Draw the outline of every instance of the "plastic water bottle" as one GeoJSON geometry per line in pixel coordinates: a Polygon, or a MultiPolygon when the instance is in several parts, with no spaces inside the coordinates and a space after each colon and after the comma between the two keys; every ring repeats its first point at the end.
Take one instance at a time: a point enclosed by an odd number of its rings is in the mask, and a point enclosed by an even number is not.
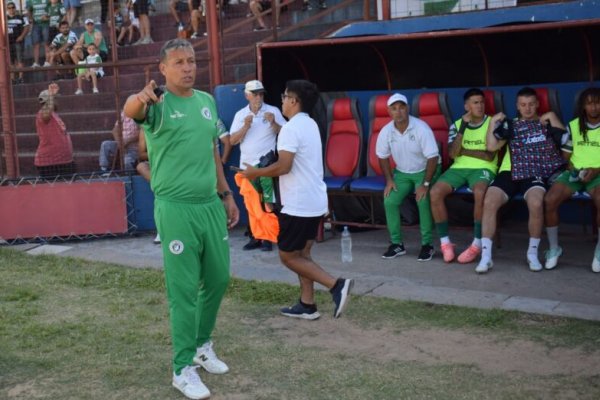
{"type": "Polygon", "coordinates": [[[352,256],[352,241],[350,233],[347,226],[344,227],[341,237],[341,247],[342,255],[341,253],[342,262],[344,263],[348,262],[352,262],[353,257],[352,256]]]}

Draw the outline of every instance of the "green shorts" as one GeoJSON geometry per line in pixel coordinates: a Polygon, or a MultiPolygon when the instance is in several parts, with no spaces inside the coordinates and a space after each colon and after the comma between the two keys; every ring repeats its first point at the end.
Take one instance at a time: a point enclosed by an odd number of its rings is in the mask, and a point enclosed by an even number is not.
{"type": "Polygon", "coordinates": [[[476,169],[454,168],[450,168],[442,174],[438,180],[446,183],[454,189],[460,188],[466,184],[471,190],[477,182],[484,181],[488,186],[494,179],[496,175],[487,169],[476,169]]]}
{"type": "Polygon", "coordinates": [[[574,192],[576,192],[584,190],[589,193],[594,188],[600,185],[600,175],[596,176],[592,181],[585,183],[578,180],[573,182],[569,181],[570,171],[567,170],[563,172],[556,178],[555,183],[559,182],[565,185],[570,188],[574,192]]]}

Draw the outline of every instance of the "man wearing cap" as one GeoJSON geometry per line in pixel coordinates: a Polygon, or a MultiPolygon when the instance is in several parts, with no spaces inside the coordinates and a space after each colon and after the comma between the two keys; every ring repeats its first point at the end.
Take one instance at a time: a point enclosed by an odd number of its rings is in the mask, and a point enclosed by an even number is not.
{"type": "Polygon", "coordinates": [[[430,208],[429,187],[440,173],[439,162],[439,150],[432,130],[424,121],[409,115],[409,108],[407,98],[403,94],[395,93],[387,101],[389,115],[393,119],[382,128],[376,142],[376,153],[386,181],[384,192],[384,205],[391,244],[381,258],[391,259],[406,254],[404,246],[401,225],[400,206],[406,196],[414,192],[419,212],[421,239],[422,246],[417,261],[430,261],[434,252],[432,244],[432,236],[433,222],[430,208]],[[391,165],[390,156],[396,165],[394,172],[391,165]]]}
{"type": "MultiPolygon", "coordinates": [[[[260,158],[276,148],[277,135],[286,121],[278,108],[264,103],[265,90],[262,82],[255,80],[246,82],[244,93],[249,105],[236,112],[232,124],[230,141],[232,145],[240,144],[240,168],[245,168],[243,164],[255,165],[259,163],[260,158]]],[[[249,212],[249,231],[250,241],[244,246],[244,250],[250,250],[262,247],[265,252],[272,249],[272,243],[266,240],[262,241],[253,235],[257,221],[250,214],[250,210],[255,209],[250,202],[250,196],[245,196],[244,199],[246,208],[249,212]]],[[[267,217],[271,219],[276,223],[276,216],[267,217]]],[[[254,234],[259,233],[257,228],[254,234]]]]}
{"type": "Polygon", "coordinates": [[[94,43],[103,62],[108,59],[108,49],[104,38],[100,30],[95,29],[95,25],[93,20],[89,18],[85,20],[85,31],[81,34],[79,39],[71,51],[70,54],[74,64],[76,64],[86,59],[88,55],[87,48],[89,44],[94,43]]]}
{"type": "Polygon", "coordinates": [[[59,175],[74,173],[73,152],[71,139],[66,130],[66,126],[56,112],[57,106],[55,98],[59,91],[59,86],[55,83],[51,83],[47,89],[39,93],[38,100],[41,107],[36,116],[36,131],[39,138],[39,144],[35,155],[34,164],[38,170],[40,176],[50,178],[59,175]]]}

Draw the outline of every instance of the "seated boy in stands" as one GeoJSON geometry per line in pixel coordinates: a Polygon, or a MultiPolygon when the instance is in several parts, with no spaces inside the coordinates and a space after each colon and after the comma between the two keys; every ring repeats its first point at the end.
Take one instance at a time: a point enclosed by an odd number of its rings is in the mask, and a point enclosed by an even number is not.
{"type": "MultiPolygon", "coordinates": [[[[95,94],[99,93],[97,86],[97,79],[104,76],[104,72],[101,66],[97,67],[80,69],[77,75],[77,82],[78,88],[75,94],[79,95],[83,94],[82,87],[82,80],[85,79],[89,81],[91,79],[93,87],[93,93],[95,94]]],[[[102,60],[100,56],[97,52],[97,47],[93,43],[88,45],[87,49],[88,55],[84,61],[79,64],[101,64],[102,60]]]]}
{"type": "Polygon", "coordinates": [[[431,261],[434,252],[432,241],[433,222],[431,215],[429,193],[429,186],[439,175],[439,150],[432,130],[424,121],[409,115],[409,108],[406,96],[396,93],[391,96],[387,102],[389,115],[393,119],[382,128],[376,142],[376,154],[386,182],[384,193],[384,207],[391,244],[381,258],[390,259],[406,254],[403,242],[401,223],[400,207],[405,197],[414,193],[419,213],[421,240],[422,245],[417,261],[431,261]],[[390,156],[396,164],[396,168],[392,172],[390,156]]]}
{"type": "Polygon", "coordinates": [[[449,128],[449,155],[454,161],[450,168],[442,174],[438,181],[432,188],[430,193],[432,213],[441,243],[441,249],[444,261],[448,263],[455,259],[454,246],[450,241],[448,234],[448,214],[445,204],[445,198],[455,190],[466,184],[473,193],[474,203],[474,239],[470,246],[458,256],[458,263],[469,263],[474,261],[481,252],[481,222],[483,210],[483,201],[487,188],[495,176],[497,169],[497,158],[495,152],[486,151],[486,135],[490,119],[485,113],[485,95],[479,88],[471,88],[464,93],[464,108],[466,113],[449,128]]]}
{"type": "MultiPolygon", "coordinates": [[[[71,31],[67,21],[62,21],[59,26],[59,32],[53,39],[50,45],[50,51],[47,55],[47,62],[53,65],[61,64],[65,65],[72,64],[72,60],[70,56],[70,52],[78,39],[75,33],[71,31]]],[[[56,77],[62,78],[62,74],[60,74],[56,77]]]]}
{"type": "Polygon", "coordinates": [[[123,27],[120,32],[117,41],[119,45],[131,45],[133,42],[133,37],[136,31],[137,31],[139,35],[139,19],[135,17],[132,4],[129,0],[127,3],[127,14],[125,15],[123,27]],[[127,43],[124,42],[125,36],[128,35],[127,43]]]}
{"type": "Polygon", "coordinates": [[[511,121],[502,113],[495,114],[490,121],[487,133],[487,151],[496,152],[506,144],[508,148],[505,154],[497,176],[486,192],[484,201],[482,227],[482,248],[481,259],[475,270],[478,273],[485,273],[493,267],[492,254],[492,240],[496,230],[496,219],[498,210],[514,196],[519,193],[523,194],[529,213],[529,244],[526,255],[526,259],[531,271],[541,271],[543,267],[538,258],[538,251],[543,225],[543,199],[549,179],[564,169],[565,162],[560,153],[559,146],[565,131],[564,126],[553,111],[538,117],[539,100],[534,89],[526,87],[517,92],[517,103],[518,117],[511,121]]]}
{"type": "MultiPolygon", "coordinates": [[[[578,100],[576,118],[568,124],[568,137],[561,149],[569,163],[569,170],[562,173],[556,180],[545,197],[545,208],[546,228],[549,244],[549,249],[546,254],[545,269],[553,269],[557,264],[559,258],[562,254],[562,249],[558,244],[558,229],[559,217],[558,210],[560,205],[571,197],[574,192],[585,190],[591,197],[596,210],[596,224],[600,227],[600,88],[588,88],[583,92],[578,100]]],[[[600,234],[598,237],[591,266],[593,272],[600,273],[600,234]]]]}

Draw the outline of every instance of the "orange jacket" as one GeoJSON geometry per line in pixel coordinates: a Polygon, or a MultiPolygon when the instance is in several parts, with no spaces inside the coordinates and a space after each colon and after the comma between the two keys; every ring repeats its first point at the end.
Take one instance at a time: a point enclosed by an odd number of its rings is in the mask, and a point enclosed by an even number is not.
{"type": "Polygon", "coordinates": [[[279,230],[278,220],[276,214],[265,212],[262,207],[260,196],[250,181],[241,174],[237,173],[234,178],[244,199],[244,203],[248,213],[249,222],[253,237],[257,239],[267,240],[276,244],[279,230]]]}

